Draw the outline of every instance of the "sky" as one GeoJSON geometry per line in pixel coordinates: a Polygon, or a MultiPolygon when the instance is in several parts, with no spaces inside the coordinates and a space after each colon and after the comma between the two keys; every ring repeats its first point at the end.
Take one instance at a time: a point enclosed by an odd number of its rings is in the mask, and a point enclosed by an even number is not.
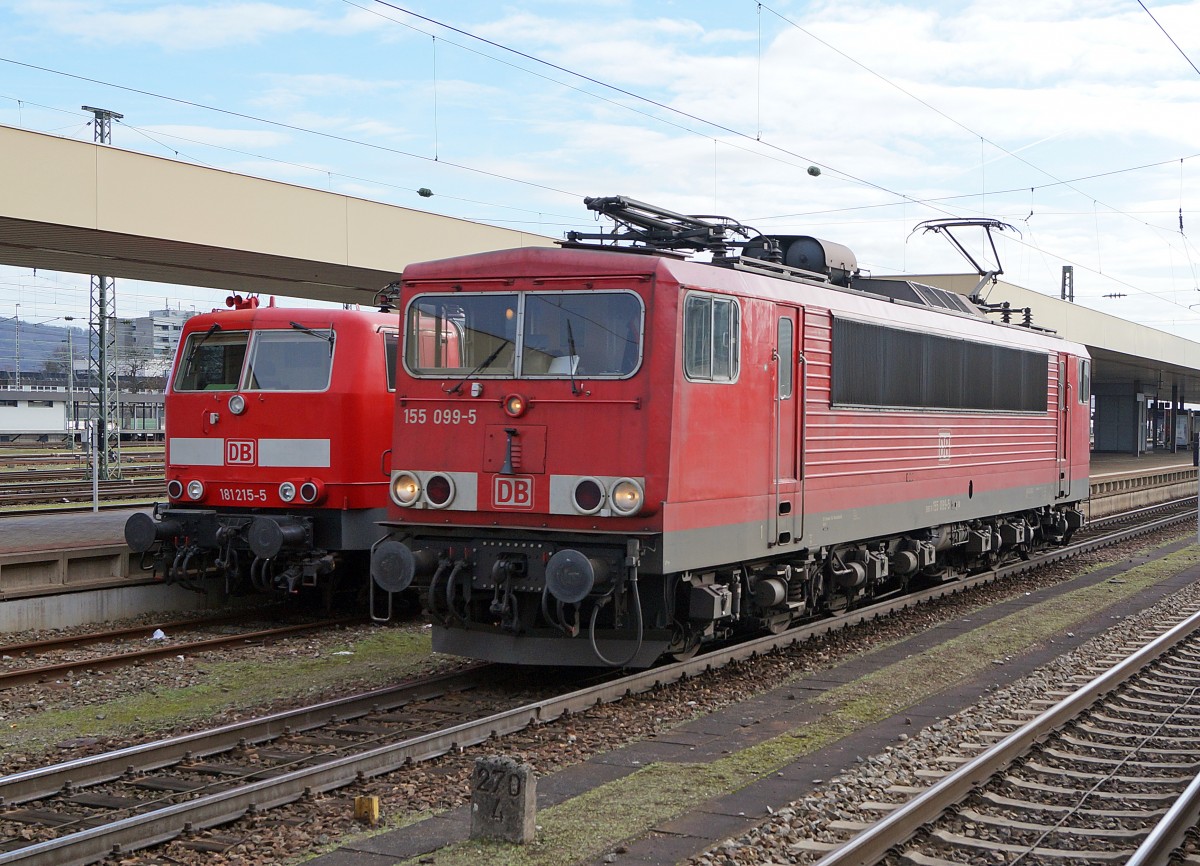
{"type": "MultiPolygon", "coordinates": [[[[1063,265],[1073,265],[1076,303],[1200,342],[1200,3],[1159,0],[1019,0],[1015,3],[882,0],[726,0],[461,2],[340,0],[162,3],[145,0],[0,0],[0,124],[81,140],[94,139],[86,104],[124,114],[112,127],[113,147],[559,237],[571,229],[596,230],[584,196],[625,195],[684,213],[727,215],[766,233],[812,234],[848,246],[871,275],[962,272],[971,268],[943,237],[917,227],[928,219],[987,217],[1011,226],[996,236],[1003,279],[1058,298],[1063,265]]],[[[25,322],[88,316],[88,277],[0,267],[0,318],[17,315],[25,322]]],[[[224,292],[118,280],[118,316],[134,316],[165,307],[202,310],[222,304],[224,292]]],[[[973,255],[985,252],[981,232],[962,234],[973,255]]]]}

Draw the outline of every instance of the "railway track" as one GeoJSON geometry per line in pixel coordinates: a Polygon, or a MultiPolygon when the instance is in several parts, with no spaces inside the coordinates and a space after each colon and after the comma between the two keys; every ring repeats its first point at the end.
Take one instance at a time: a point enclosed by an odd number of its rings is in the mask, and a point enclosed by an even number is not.
{"type": "MultiPolygon", "coordinates": [[[[997,721],[996,743],[906,802],[874,805],[889,814],[819,861],[820,866],[859,864],[941,866],[953,863],[1091,864],[1112,863],[1165,866],[1178,852],[1186,833],[1200,819],[1200,757],[1195,748],[1195,730],[1200,721],[1200,613],[1194,611],[1163,634],[1156,629],[1143,646],[1070,691],[1029,710],[1032,719],[997,721]]],[[[914,792],[897,788],[895,795],[906,798],[914,792]]]]}
{"type": "Polygon", "coordinates": [[[876,618],[924,600],[943,596],[1187,519],[1187,514],[1151,520],[1023,562],[801,627],[630,676],[611,672],[583,685],[574,669],[558,684],[540,670],[533,685],[508,668],[482,664],[426,681],[367,694],[0,778],[0,864],[81,864],[95,862],[115,851],[130,851],[354,782],[570,714],[774,650],[800,645],[814,636],[876,618]]]}
{"type": "MultiPolygon", "coordinates": [[[[52,481],[71,481],[78,482],[87,476],[87,472],[71,467],[59,468],[29,467],[18,469],[0,469],[0,489],[25,485],[33,481],[40,483],[52,481]]],[[[160,463],[136,463],[122,465],[122,475],[123,479],[138,478],[164,479],[164,465],[160,463]]]]}
{"type": "MultiPolygon", "coordinates": [[[[26,508],[43,504],[72,505],[78,509],[89,508],[93,490],[91,481],[27,480],[18,484],[0,484],[0,508],[26,508]]],[[[119,501],[127,508],[131,504],[150,503],[165,496],[165,481],[161,475],[111,480],[101,480],[96,487],[100,500],[119,501]]]]}
{"type": "Polygon", "coordinates": [[[1151,505],[1109,515],[1091,521],[1075,534],[1074,539],[1075,543],[1081,543],[1093,538],[1102,536],[1121,526],[1136,526],[1139,522],[1147,519],[1174,518],[1179,520],[1196,519],[1197,509],[1197,497],[1191,496],[1161,502],[1151,505]]]}
{"type": "Polygon", "coordinates": [[[264,614],[256,612],[163,624],[164,637],[145,647],[155,629],[144,626],[54,638],[42,641],[0,646],[0,690],[27,684],[48,681],[71,672],[111,669],[170,656],[235,646],[267,643],[282,638],[337,626],[362,622],[360,617],[330,619],[251,629],[238,628],[248,624],[261,624],[264,614]],[[57,656],[65,651],[96,644],[124,645],[134,639],[140,645],[114,653],[106,649],[100,654],[74,655],[71,659],[47,662],[42,660],[47,655],[57,656]],[[233,628],[225,634],[205,637],[204,633],[214,628],[233,628]],[[31,657],[38,663],[28,667],[21,663],[31,657]]]}
{"type": "MultiPolygon", "coordinates": [[[[16,509],[43,510],[52,504],[56,510],[72,510],[90,508],[93,492],[87,455],[81,452],[59,451],[29,453],[0,453],[0,508],[8,510],[16,509]]],[[[165,496],[164,455],[162,449],[144,449],[123,453],[122,478],[115,480],[102,479],[97,486],[99,501],[119,501],[127,507],[131,503],[150,503],[165,496]]]]}
{"type": "MultiPolygon", "coordinates": [[[[86,470],[89,454],[86,450],[52,449],[32,449],[28,445],[16,446],[9,444],[0,448],[0,466],[8,468],[23,468],[33,466],[74,465],[86,470]]],[[[164,451],[162,447],[142,447],[132,448],[127,445],[122,448],[123,460],[132,463],[147,461],[155,461],[159,463],[163,461],[164,451]]]]}

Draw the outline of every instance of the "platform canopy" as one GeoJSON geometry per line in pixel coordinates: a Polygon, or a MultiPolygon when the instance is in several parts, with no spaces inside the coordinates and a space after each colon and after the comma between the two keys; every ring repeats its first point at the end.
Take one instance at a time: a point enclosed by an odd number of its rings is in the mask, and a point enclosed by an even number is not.
{"type": "MultiPolygon", "coordinates": [[[[552,238],[122,150],[0,125],[0,264],[336,302],[367,304],[411,262],[522,246],[553,246],[552,238]]],[[[1094,384],[1117,386],[1168,399],[1173,389],[1190,402],[1200,398],[1200,344],[1001,281],[989,289],[989,302],[1009,301],[1015,308],[1032,307],[1035,323],[1088,346],[1095,360],[1094,384]]],[[[968,294],[979,278],[973,275],[913,275],[905,278],[968,294]]]]}
{"type": "Polygon", "coordinates": [[[0,125],[0,264],[346,303],[369,303],[376,291],[398,277],[409,262],[512,247],[553,245],[552,238],[136,153],[0,125]]]}
{"type": "MultiPolygon", "coordinates": [[[[985,287],[986,300],[993,304],[1008,302],[1016,311],[1030,307],[1033,325],[1052,330],[1063,337],[1086,345],[1093,358],[1093,386],[1120,387],[1130,393],[1141,393],[1156,399],[1170,399],[1174,388],[1180,398],[1192,403],[1200,402],[1200,344],[1187,339],[999,280],[993,286],[985,287]]],[[[973,274],[905,275],[907,279],[966,294],[974,290],[980,278],[973,274]]],[[[1013,321],[1020,321],[1022,313],[1014,313],[1013,321]]]]}

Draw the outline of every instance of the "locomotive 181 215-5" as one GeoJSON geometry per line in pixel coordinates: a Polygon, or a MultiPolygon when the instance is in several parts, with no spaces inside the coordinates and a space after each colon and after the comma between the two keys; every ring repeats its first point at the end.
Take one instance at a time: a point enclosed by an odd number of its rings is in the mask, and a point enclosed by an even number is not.
{"type": "Polygon", "coordinates": [[[372,579],[386,592],[418,589],[433,620],[433,646],[438,651],[516,663],[643,666],[749,630],[781,631],[790,625],[929,582],[949,579],[1069,537],[1084,521],[1078,504],[1088,493],[1090,364],[1085,348],[1038,329],[990,320],[972,300],[909,281],[864,278],[848,248],[804,236],[763,236],[725,218],[685,216],[618,196],[586,202],[618,223],[613,233],[570,235],[561,249],[527,248],[465,256],[406,267],[401,286],[401,338],[387,534],[371,552],[372,579]],[[688,260],[680,251],[710,253],[711,261],[688,260]]]}
{"type": "Polygon", "coordinates": [[[133,514],[124,527],[127,542],[145,564],[171,582],[194,582],[215,570],[226,577],[226,589],[295,592],[307,588],[332,589],[339,573],[364,583],[370,547],[379,537],[378,522],[385,517],[391,450],[391,426],[398,334],[396,312],[284,308],[234,296],[228,309],[194,316],[185,324],[165,397],[167,502],[156,505],[153,514],[133,514]]]}

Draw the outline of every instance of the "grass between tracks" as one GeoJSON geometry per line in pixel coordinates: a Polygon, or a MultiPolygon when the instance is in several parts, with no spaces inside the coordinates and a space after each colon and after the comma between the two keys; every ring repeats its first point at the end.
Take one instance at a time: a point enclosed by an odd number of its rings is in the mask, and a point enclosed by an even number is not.
{"type": "MultiPolygon", "coordinates": [[[[185,644],[180,646],[180,657],[152,663],[166,668],[168,685],[160,684],[102,703],[53,708],[0,722],[0,749],[10,754],[47,748],[82,737],[157,736],[197,727],[224,713],[226,722],[240,718],[234,707],[261,707],[276,701],[317,699],[322,694],[388,685],[456,662],[432,656],[428,629],[388,628],[345,644],[314,649],[301,638],[273,643],[266,661],[257,652],[252,660],[214,661],[188,654],[185,644]],[[170,687],[170,667],[202,669],[202,681],[186,686],[170,687]]],[[[73,678],[65,678],[59,689],[70,689],[73,678]]],[[[82,663],[78,680],[87,677],[82,663]]],[[[54,688],[44,690],[53,696],[54,688]]]]}
{"type": "Polygon", "coordinates": [[[917,704],[958,683],[963,683],[994,664],[1061,635],[1077,624],[1183,570],[1200,564],[1200,547],[1193,546],[1131,568],[1118,577],[1042,601],[861,678],[809,699],[821,708],[821,721],[800,726],[789,732],[707,764],[656,763],[539,813],[537,841],[524,846],[497,842],[466,841],[437,851],[436,866],[473,866],[482,862],[499,866],[553,866],[590,861],[621,844],[694,809],[710,798],[727,794],[778,771],[795,760],[917,704]]]}

